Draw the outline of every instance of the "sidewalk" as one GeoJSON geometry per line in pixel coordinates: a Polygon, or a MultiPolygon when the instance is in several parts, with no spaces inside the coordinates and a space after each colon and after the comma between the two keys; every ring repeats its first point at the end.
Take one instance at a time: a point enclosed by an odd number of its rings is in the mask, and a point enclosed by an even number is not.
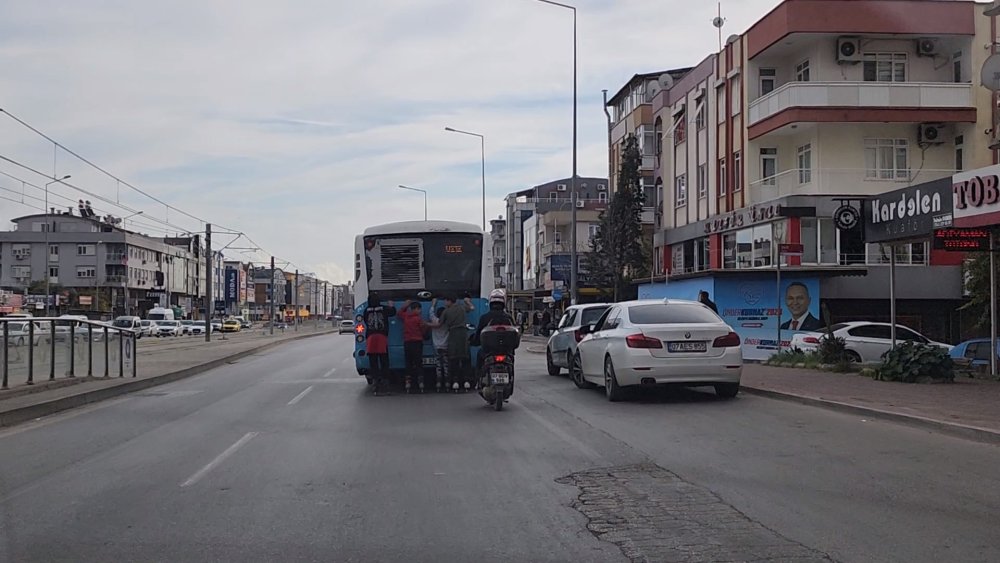
{"type": "Polygon", "coordinates": [[[745,392],[820,406],[927,427],[979,440],[1000,443],[1000,383],[970,378],[958,378],[952,384],[910,384],[878,381],[855,374],[844,374],[803,369],[775,367],[749,363],[744,365],[742,376],[742,387],[745,392]]]}
{"type": "MultiPolygon", "coordinates": [[[[189,377],[238,359],[296,339],[337,333],[328,326],[303,327],[298,331],[289,330],[271,336],[262,331],[238,335],[228,334],[226,341],[213,334],[213,342],[205,342],[203,336],[140,343],[137,356],[137,378],[132,378],[128,372],[122,379],[118,377],[117,364],[111,371],[111,377],[84,377],[68,378],[58,371],[55,381],[49,381],[47,373],[40,377],[36,374],[37,383],[33,386],[12,383],[11,389],[0,392],[0,427],[8,426],[64,410],[107,399],[112,397],[189,377]]],[[[103,363],[100,371],[94,371],[103,375],[103,363]]]]}

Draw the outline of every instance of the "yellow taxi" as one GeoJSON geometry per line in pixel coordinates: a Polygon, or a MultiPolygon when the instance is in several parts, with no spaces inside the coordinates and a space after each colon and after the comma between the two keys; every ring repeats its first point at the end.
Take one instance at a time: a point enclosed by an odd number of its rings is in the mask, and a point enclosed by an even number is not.
{"type": "Polygon", "coordinates": [[[223,321],[221,331],[224,332],[239,332],[241,329],[241,324],[238,320],[234,319],[227,319],[223,321]]]}

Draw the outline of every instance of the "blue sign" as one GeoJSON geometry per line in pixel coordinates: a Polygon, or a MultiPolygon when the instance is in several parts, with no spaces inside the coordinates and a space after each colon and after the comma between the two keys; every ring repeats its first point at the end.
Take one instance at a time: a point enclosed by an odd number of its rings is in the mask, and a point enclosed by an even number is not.
{"type": "Polygon", "coordinates": [[[225,271],[225,303],[233,303],[237,302],[239,293],[238,289],[239,283],[238,285],[239,274],[238,270],[231,268],[227,268],[225,271]]]}
{"type": "Polygon", "coordinates": [[[561,290],[559,289],[553,289],[552,292],[552,297],[554,301],[561,301],[563,296],[561,290]]]}
{"type": "Polygon", "coordinates": [[[226,302],[223,300],[216,300],[214,303],[216,312],[225,312],[226,310],[226,302]]]}
{"type": "Polygon", "coordinates": [[[550,276],[553,281],[558,281],[571,282],[571,265],[572,263],[570,255],[553,255],[549,257],[550,263],[550,276]]]}

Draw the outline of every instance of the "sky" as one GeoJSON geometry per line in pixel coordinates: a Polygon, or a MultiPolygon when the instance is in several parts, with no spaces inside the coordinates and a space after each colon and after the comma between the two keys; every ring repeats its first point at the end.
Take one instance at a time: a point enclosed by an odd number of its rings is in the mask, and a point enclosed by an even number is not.
{"type": "MultiPolygon", "coordinates": [[[[443,131],[447,126],[485,135],[487,218],[503,215],[503,195],[572,174],[572,12],[533,0],[300,0],[294,2],[177,0],[163,4],[122,0],[37,1],[0,3],[0,109],[0,188],[0,219],[7,220],[44,208],[44,183],[69,174],[71,179],[49,186],[49,205],[64,209],[85,197],[100,215],[132,216],[127,227],[155,236],[204,230],[205,220],[215,224],[214,248],[230,244],[227,258],[260,262],[270,258],[338,283],[351,279],[354,236],[370,225],[423,218],[422,194],[397,189],[402,184],[428,190],[429,218],[482,223],[480,139],[443,131]],[[9,116],[15,116],[105,172],[56,146],[9,116]]],[[[696,65],[718,47],[715,2],[680,0],[564,0],[578,7],[578,174],[603,178],[607,173],[606,126],[601,90],[614,94],[634,74],[696,65]]],[[[779,0],[730,0],[723,2],[724,36],[741,33],[777,4],[779,0]]]]}

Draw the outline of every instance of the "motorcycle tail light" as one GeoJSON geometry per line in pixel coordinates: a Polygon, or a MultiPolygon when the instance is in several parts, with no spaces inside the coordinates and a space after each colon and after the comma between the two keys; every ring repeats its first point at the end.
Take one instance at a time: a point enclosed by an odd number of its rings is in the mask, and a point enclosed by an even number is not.
{"type": "Polygon", "coordinates": [[[493,358],[497,362],[503,362],[506,360],[506,356],[504,355],[497,355],[493,358]]]}

